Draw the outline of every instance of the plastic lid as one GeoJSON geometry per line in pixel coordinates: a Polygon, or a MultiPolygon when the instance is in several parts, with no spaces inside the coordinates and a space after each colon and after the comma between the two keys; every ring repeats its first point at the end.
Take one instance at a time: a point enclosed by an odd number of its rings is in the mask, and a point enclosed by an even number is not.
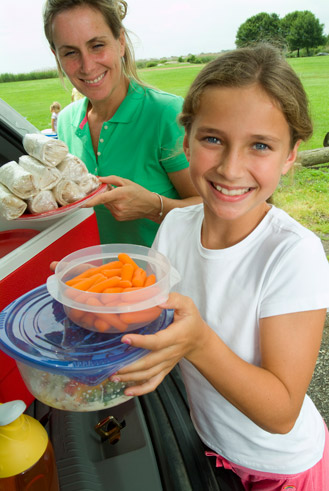
{"type": "Polygon", "coordinates": [[[34,465],[41,457],[45,451],[48,443],[48,436],[46,431],[40,423],[32,417],[22,414],[26,407],[24,401],[13,401],[3,404],[0,403],[0,419],[2,423],[0,425],[0,478],[5,478],[13,476],[25,471],[34,465]],[[8,423],[4,422],[8,419],[8,423]]]}
{"type": "Polygon", "coordinates": [[[22,414],[23,414],[26,408],[26,404],[22,401],[20,400],[16,400],[4,404],[0,404],[0,427],[3,426],[7,425],[11,423],[17,419],[22,414]]]}
{"type": "MultiPolygon", "coordinates": [[[[53,373],[67,376],[85,384],[96,385],[114,372],[147,354],[147,350],[130,346],[121,342],[122,334],[102,334],[84,329],[76,325],[67,318],[62,305],[51,297],[48,293],[46,285],[42,285],[14,301],[0,313],[0,347],[4,352],[18,361],[38,369],[53,373]]],[[[165,328],[173,321],[173,311],[164,309],[162,313],[154,322],[134,332],[142,334],[151,334],[165,328]]]]}

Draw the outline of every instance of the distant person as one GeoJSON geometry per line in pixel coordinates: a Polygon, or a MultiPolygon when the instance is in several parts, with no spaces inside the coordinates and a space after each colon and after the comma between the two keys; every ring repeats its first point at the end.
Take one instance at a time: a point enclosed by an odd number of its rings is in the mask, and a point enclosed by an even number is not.
{"type": "Polygon", "coordinates": [[[71,100],[71,102],[73,102],[77,101],[85,96],[82,95],[84,94],[81,94],[74,86],[72,89],[71,100]]]}
{"type": "Polygon", "coordinates": [[[329,434],[321,415],[307,394],[318,354],[329,301],[329,266],[320,239],[284,212],[267,202],[283,175],[293,166],[300,143],[312,135],[312,127],[305,90],[299,78],[280,52],[267,44],[228,52],[208,64],[199,74],[187,94],[180,119],[185,128],[184,149],[189,161],[192,179],[203,200],[203,204],[170,211],[160,228],[152,248],[167,256],[182,278],[176,290],[162,306],[175,311],[173,324],[155,335],[125,334],[120,341],[130,346],[151,351],[144,358],[118,371],[110,380],[119,382],[131,381],[136,383],[124,391],[127,396],[139,396],[154,390],[179,361],[187,391],[193,423],[205,447],[205,453],[214,460],[214,473],[219,468],[231,469],[245,490],[254,491],[329,491],[329,434]]]}
{"type": "Polygon", "coordinates": [[[52,132],[56,133],[57,135],[57,129],[58,115],[61,110],[61,106],[59,102],[56,101],[52,103],[50,107],[51,117],[51,126],[52,132]]]}
{"type": "Polygon", "coordinates": [[[72,85],[86,97],[65,107],[60,114],[57,137],[68,144],[70,152],[83,160],[91,173],[102,176],[101,181],[108,184],[110,190],[96,197],[87,204],[95,208],[102,243],[131,243],[150,246],[161,221],[170,210],[176,207],[184,207],[201,201],[189,175],[188,163],[182,150],[183,130],[176,121],[182,107],[183,98],[144,85],[138,77],[131,44],[122,22],[127,12],[127,2],[118,0],[47,0],[44,9],[44,27],[47,38],[57,61],[60,73],[65,73],[72,85]]]}

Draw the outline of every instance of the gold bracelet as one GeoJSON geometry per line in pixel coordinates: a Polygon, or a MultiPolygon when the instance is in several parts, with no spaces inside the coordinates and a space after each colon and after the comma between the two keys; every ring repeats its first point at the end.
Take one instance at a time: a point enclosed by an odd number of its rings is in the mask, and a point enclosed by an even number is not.
{"type": "Polygon", "coordinates": [[[163,213],[164,206],[163,204],[163,200],[161,195],[155,192],[153,192],[153,194],[157,195],[160,201],[160,204],[161,208],[158,216],[161,217],[162,217],[163,213]]]}

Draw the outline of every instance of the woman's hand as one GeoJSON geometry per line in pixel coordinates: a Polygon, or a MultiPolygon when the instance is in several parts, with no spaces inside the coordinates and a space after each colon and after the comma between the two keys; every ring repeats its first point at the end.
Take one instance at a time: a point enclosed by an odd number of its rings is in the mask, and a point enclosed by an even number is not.
{"type": "Polygon", "coordinates": [[[108,184],[109,190],[102,193],[90,200],[85,206],[89,208],[103,203],[109,210],[115,219],[119,221],[128,221],[143,218],[148,218],[155,221],[159,217],[159,213],[161,208],[161,204],[158,196],[150,191],[130,180],[116,176],[99,177],[100,182],[108,184]]]}
{"type": "Polygon", "coordinates": [[[177,293],[172,293],[166,303],[161,305],[164,308],[175,310],[173,323],[165,329],[153,335],[141,335],[130,333],[123,336],[122,342],[138,347],[150,350],[150,353],[133,364],[123,368],[111,377],[111,380],[125,382],[134,381],[137,385],[130,387],[125,391],[126,395],[130,395],[139,396],[155,390],[164,378],[181,359],[185,357],[193,356],[194,352],[202,348],[207,339],[210,329],[201,317],[199,312],[192,300],[177,293]]]}

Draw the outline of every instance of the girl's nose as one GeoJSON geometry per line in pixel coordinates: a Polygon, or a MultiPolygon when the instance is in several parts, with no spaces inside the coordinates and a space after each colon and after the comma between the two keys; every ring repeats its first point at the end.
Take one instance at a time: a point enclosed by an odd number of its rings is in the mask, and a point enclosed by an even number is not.
{"type": "Polygon", "coordinates": [[[221,155],[217,170],[219,174],[232,181],[243,176],[244,162],[244,158],[242,154],[239,150],[227,148],[221,155]]]}

